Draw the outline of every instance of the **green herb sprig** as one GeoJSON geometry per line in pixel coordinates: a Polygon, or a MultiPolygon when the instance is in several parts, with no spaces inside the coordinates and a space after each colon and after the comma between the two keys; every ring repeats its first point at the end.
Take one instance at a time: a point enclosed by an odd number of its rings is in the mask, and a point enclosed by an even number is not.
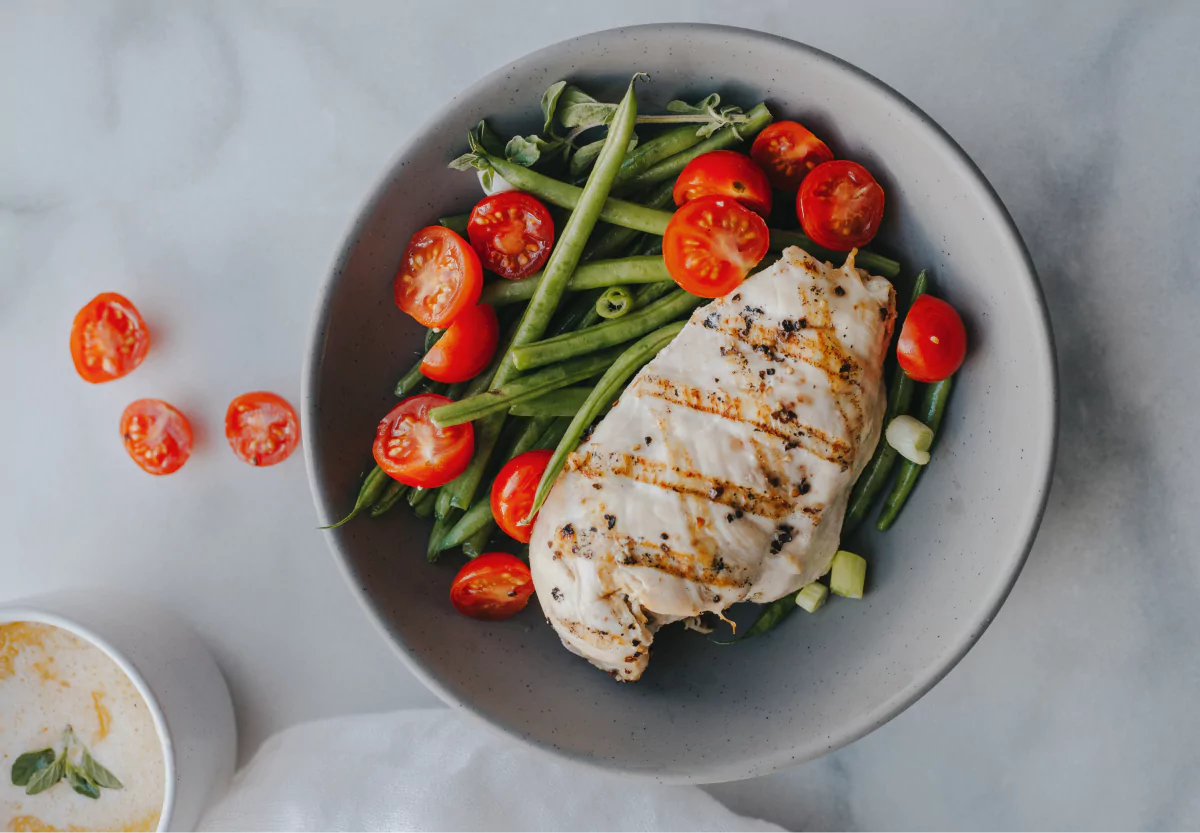
{"type": "Polygon", "coordinates": [[[63,734],[62,749],[56,754],[52,747],[22,754],[14,761],[11,771],[12,785],[25,788],[27,795],[35,795],[50,789],[65,778],[75,792],[92,799],[99,799],[102,789],[122,789],[124,785],[113,773],[97,761],[75,735],[69,724],[63,734]],[[71,759],[71,753],[76,748],[81,751],[77,763],[71,759]]]}

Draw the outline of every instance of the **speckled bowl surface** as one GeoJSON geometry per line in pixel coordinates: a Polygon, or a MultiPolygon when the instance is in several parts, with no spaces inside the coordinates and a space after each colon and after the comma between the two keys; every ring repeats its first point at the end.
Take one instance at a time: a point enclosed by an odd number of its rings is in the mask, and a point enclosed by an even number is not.
{"type": "MultiPolygon", "coordinates": [[[[644,26],[596,33],[550,46],[497,71],[458,96],[403,149],[359,217],[317,302],[303,395],[308,470],[322,523],[344,515],[366,464],[375,424],[394,403],[390,388],[411,362],[420,339],[417,325],[394,306],[390,282],[411,233],[444,214],[466,211],[480,196],[474,174],[450,171],[445,163],[465,150],[466,130],[485,116],[505,135],[538,129],[540,93],[553,82],[566,78],[615,101],[635,69],[653,77],[638,91],[645,110],[717,90],[730,102],[767,101],[777,118],[796,118],[826,140],[838,156],[863,162],[887,191],[886,223],[873,247],[898,258],[906,267],[897,284],[903,299],[918,268],[930,268],[936,289],[963,313],[972,342],[933,462],[895,528],[886,534],[860,533],[849,545],[870,560],[868,594],[859,602],[835,599],[815,616],[799,612],[766,637],[725,648],[673,626],[660,634],[647,675],[635,684],[619,684],[564,649],[534,603],[516,619],[490,625],[462,617],[448,604],[447,591],[459,558],[431,567],[423,558],[428,525],[402,510],[325,533],[354,590],[410,668],[447,702],[465,709],[511,735],[586,763],[669,782],[715,782],[764,774],[820,755],[869,733],[910,705],[952,668],[990,623],[1014,582],[1034,538],[1049,487],[1056,437],[1056,379],[1048,319],[1032,264],[1008,214],[975,165],[937,125],[901,96],[861,71],[813,48],[752,31],[689,24],[644,26]]],[[[734,610],[746,622],[754,613],[734,610]]]]}

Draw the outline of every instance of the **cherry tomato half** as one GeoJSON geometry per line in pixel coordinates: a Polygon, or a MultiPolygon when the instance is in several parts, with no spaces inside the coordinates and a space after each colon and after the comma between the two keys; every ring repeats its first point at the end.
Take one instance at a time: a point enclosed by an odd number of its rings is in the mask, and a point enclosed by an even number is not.
{"type": "Polygon", "coordinates": [[[284,461],[293,453],[300,439],[300,429],[296,413],[290,404],[280,396],[269,392],[250,392],[234,398],[228,407],[225,419],[225,435],[236,456],[244,462],[257,467],[271,466],[284,461]]]}
{"type": "Polygon", "coordinates": [[[154,399],[141,399],[130,404],[121,416],[120,429],[127,452],[137,465],[152,475],[165,475],[173,473],[183,466],[190,456],[193,442],[193,433],[188,419],[177,409],[165,402],[154,399]]]}
{"type": "Polygon", "coordinates": [[[752,159],[742,154],[728,150],[717,150],[700,155],[687,164],[676,180],[673,190],[673,198],[676,205],[681,206],[695,198],[708,195],[731,197],[748,208],[764,216],[769,215],[772,203],[772,191],[767,176],[752,159]]]}
{"type": "Polygon", "coordinates": [[[904,321],[897,345],[898,362],[907,375],[916,381],[925,383],[942,381],[956,372],[964,361],[966,350],[966,331],[961,317],[949,303],[928,295],[922,295],[913,304],[904,321]]]}
{"type": "Polygon", "coordinates": [[[128,299],[117,293],[102,293],[94,298],[78,312],[74,319],[70,339],[70,350],[75,367],[80,376],[89,383],[101,383],[114,380],[130,373],[144,360],[149,348],[149,336],[146,324],[138,310],[128,299]]]}
{"type": "Polygon", "coordinates": [[[482,269],[477,254],[467,242],[453,231],[439,226],[431,226],[420,230],[411,239],[404,253],[394,283],[394,294],[397,306],[427,328],[446,328],[462,310],[477,304],[482,287],[482,269]]]}
{"type": "Polygon", "coordinates": [[[467,232],[472,246],[486,268],[506,279],[518,279],[527,277],[537,271],[549,256],[554,241],[555,233],[552,218],[543,204],[529,194],[518,191],[508,191],[486,197],[475,206],[468,221],[467,232]]]}
{"type": "Polygon", "coordinates": [[[523,543],[530,543],[534,517],[528,524],[521,524],[532,508],[537,487],[554,453],[552,450],[534,450],[518,455],[505,464],[496,477],[491,490],[491,504],[493,515],[501,529],[511,537],[523,543]]]}
{"type": "Polygon", "coordinates": [[[705,196],[690,201],[676,211],[668,225],[663,240],[664,259],[669,273],[678,285],[694,295],[711,298],[723,296],[737,287],[749,272],[767,253],[769,245],[769,232],[764,220],[756,213],[727,197],[705,196]]]}
{"type": "Polygon", "coordinates": [[[430,488],[441,486],[453,480],[467,468],[474,451],[473,426],[467,423],[440,429],[428,417],[429,410],[453,402],[449,398],[434,394],[421,394],[405,399],[389,412],[378,425],[373,450],[376,462],[392,478],[413,487],[430,488]]]}
{"type": "Polygon", "coordinates": [[[749,154],[765,173],[774,187],[786,191],[796,191],[808,173],[818,165],[833,160],[834,156],[829,147],[803,126],[793,121],[774,122],[757,135],[749,154]]]}
{"type": "Polygon", "coordinates": [[[426,354],[420,366],[421,373],[427,378],[446,383],[455,383],[469,380],[485,368],[492,359],[498,346],[499,333],[497,316],[493,308],[485,304],[479,304],[460,313],[446,331],[426,354]]]}
{"type": "Polygon", "coordinates": [[[819,165],[811,171],[801,184],[797,200],[797,212],[804,231],[817,244],[833,251],[845,251],[865,245],[875,236],[882,218],[884,207],[884,192],[869,172],[859,164],[846,160],[835,160],[819,165]]]}
{"type": "Polygon", "coordinates": [[[532,576],[529,567],[519,559],[508,553],[493,552],[482,554],[465,565],[459,572],[451,585],[450,600],[460,613],[473,618],[485,620],[500,620],[508,618],[523,610],[534,591],[532,576]]]}

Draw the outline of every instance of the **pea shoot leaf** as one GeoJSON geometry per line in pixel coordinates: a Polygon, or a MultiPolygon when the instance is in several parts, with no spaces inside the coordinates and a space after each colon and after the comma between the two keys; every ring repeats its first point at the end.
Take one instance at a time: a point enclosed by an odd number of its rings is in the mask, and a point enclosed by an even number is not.
{"type": "Polygon", "coordinates": [[[541,108],[544,118],[544,125],[543,132],[549,135],[554,135],[553,126],[554,118],[559,98],[567,85],[567,81],[558,81],[547,89],[544,93],[541,100],[541,108]]]}

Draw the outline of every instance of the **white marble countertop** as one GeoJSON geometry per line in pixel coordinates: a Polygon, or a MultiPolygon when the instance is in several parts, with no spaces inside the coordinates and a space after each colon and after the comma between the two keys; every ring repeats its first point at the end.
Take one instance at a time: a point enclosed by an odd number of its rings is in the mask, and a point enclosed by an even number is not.
{"type": "Polygon", "coordinates": [[[605,2],[548,4],[511,0],[484,13],[437,3],[2,3],[0,7],[0,351],[4,357],[0,481],[0,600],[68,585],[117,586],[161,599],[194,624],[216,651],[234,690],[245,756],[275,729],[322,715],[436,703],[390,652],[351,597],[319,535],[300,456],[270,470],[250,471],[225,448],[220,421],[232,395],[263,387],[299,400],[300,366],[315,291],[355,210],[393,153],[432,110],[487,70],[549,42],[592,30],[638,22],[705,20],[765,29],[819,46],[874,73],[925,109],[963,145],[995,185],[1029,243],[1051,307],[1063,384],[1061,452],[1049,509],[1033,554],[1010,600],[976,648],[933,692],[885,728],[839,753],[773,777],[711,788],[735,808],[797,828],[1163,828],[1200,826],[1200,604],[1200,456],[1190,432],[1198,423],[1200,169],[1195,162],[1200,120],[1200,6],[1184,4],[986,4],[605,2]],[[65,339],[75,310],[99,290],[129,293],[154,325],[155,348],[141,370],[119,383],[90,388],[71,369],[65,339]],[[143,476],[125,457],[116,428],[125,403],[153,394],[191,413],[198,430],[198,452],[180,474],[161,480],[143,476]]]}

